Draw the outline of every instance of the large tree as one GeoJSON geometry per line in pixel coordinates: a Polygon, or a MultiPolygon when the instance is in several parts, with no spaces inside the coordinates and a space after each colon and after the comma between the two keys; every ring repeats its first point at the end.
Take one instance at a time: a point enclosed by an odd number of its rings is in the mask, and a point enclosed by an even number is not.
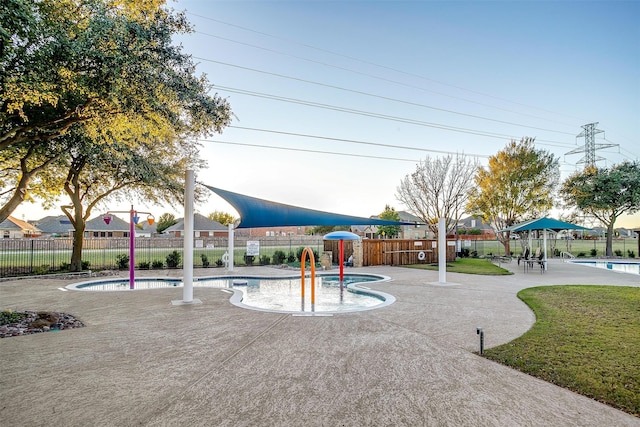
{"type": "Polygon", "coordinates": [[[63,185],[64,191],[71,201],[71,205],[62,207],[75,230],[70,268],[72,272],[81,270],[81,260],[84,237],[85,225],[93,210],[108,200],[136,199],[153,203],[164,202],[174,205],[182,200],[184,192],[184,170],[197,168],[201,165],[194,155],[197,144],[185,142],[179,139],[159,141],[163,145],[163,150],[151,150],[139,141],[133,142],[125,140],[96,138],[89,140],[82,128],[77,128],[66,134],[63,138],[72,140],[69,163],[63,185]]]}
{"type": "MultiPolygon", "coordinates": [[[[136,142],[136,135],[147,140],[166,141],[219,131],[230,122],[231,112],[226,100],[209,93],[211,86],[206,79],[195,75],[195,68],[189,56],[182,53],[180,47],[172,44],[173,35],[191,30],[184,16],[163,8],[165,0],[136,1],[132,0],[9,0],[0,15],[3,20],[0,35],[0,120],[0,178],[1,192],[0,221],[4,220],[32,192],[34,179],[69,153],[64,136],[75,127],[82,127],[88,141],[101,136],[123,136],[123,140],[136,142]],[[5,25],[5,17],[11,24],[5,25]]],[[[50,189],[47,185],[38,187],[43,191],[50,189]]]]}
{"type": "Polygon", "coordinates": [[[613,256],[612,241],[615,223],[618,217],[625,213],[631,214],[640,211],[640,163],[636,162],[625,162],[609,168],[602,168],[590,167],[569,177],[563,184],[561,193],[568,205],[596,218],[607,228],[606,249],[606,256],[613,256]]]}
{"type": "Polygon", "coordinates": [[[448,233],[454,229],[464,211],[469,191],[473,183],[473,179],[477,171],[478,165],[477,161],[462,154],[434,158],[428,157],[417,165],[415,171],[404,178],[396,190],[396,198],[406,206],[408,211],[429,225],[431,231],[437,235],[438,231],[438,218],[445,218],[448,233]]]}
{"type": "Polygon", "coordinates": [[[510,232],[500,233],[499,231],[521,221],[539,216],[552,208],[554,191],[559,181],[559,161],[546,150],[536,149],[534,145],[535,139],[526,137],[517,142],[512,140],[505,148],[489,158],[488,166],[480,168],[475,178],[475,187],[470,191],[467,209],[474,214],[481,215],[484,221],[491,223],[507,254],[510,252],[510,232]]]}

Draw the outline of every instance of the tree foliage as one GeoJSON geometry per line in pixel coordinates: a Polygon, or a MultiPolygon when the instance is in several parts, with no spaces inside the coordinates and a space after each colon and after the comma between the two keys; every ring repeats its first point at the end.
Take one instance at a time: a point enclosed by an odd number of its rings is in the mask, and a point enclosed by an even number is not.
{"type": "Polygon", "coordinates": [[[161,233],[165,230],[178,222],[173,214],[169,213],[163,213],[159,218],[157,222],[156,231],[157,233],[161,233]]]}
{"type": "MultiPolygon", "coordinates": [[[[2,12],[3,24],[0,34],[0,144],[0,181],[3,206],[0,210],[0,221],[10,214],[20,202],[30,197],[36,178],[69,154],[67,134],[73,130],[83,134],[86,141],[108,144],[115,139],[134,145],[131,150],[141,155],[143,149],[164,150],[166,141],[184,140],[217,131],[229,124],[232,115],[228,103],[217,95],[209,95],[211,86],[204,76],[195,76],[195,67],[190,58],[181,52],[181,48],[172,44],[172,35],[191,31],[185,17],[164,8],[164,0],[137,1],[131,0],[10,0],[2,12]],[[16,17],[9,25],[5,25],[5,17],[16,17]]],[[[44,194],[59,192],[60,188],[42,180],[45,186],[38,186],[44,194]]],[[[65,158],[61,163],[68,164],[71,160],[65,158]]]]}
{"type": "MultiPolygon", "coordinates": [[[[400,226],[378,226],[377,234],[390,238],[397,237],[400,231],[400,226]]],[[[400,217],[398,212],[392,207],[388,205],[385,205],[385,210],[377,217],[385,220],[396,221],[400,221],[400,217]]]]}
{"type": "Polygon", "coordinates": [[[436,236],[438,233],[438,218],[446,218],[447,232],[452,231],[463,213],[478,165],[477,161],[460,154],[434,158],[428,157],[417,165],[416,171],[404,177],[396,191],[396,198],[406,206],[408,211],[422,220],[436,236]]]}
{"type": "Polygon", "coordinates": [[[470,213],[482,216],[483,220],[492,224],[500,241],[508,254],[510,233],[498,233],[498,231],[524,220],[542,215],[552,208],[554,191],[559,181],[559,162],[552,154],[545,150],[537,150],[534,145],[534,138],[524,137],[520,142],[512,141],[502,150],[495,155],[490,157],[488,167],[481,167],[475,177],[475,186],[470,192],[467,207],[470,213]]]}
{"type": "Polygon", "coordinates": [[[640,211],[640,163],[636,162],[625,162],[609,168],[600,168],[592,167],[576,173],[569,177],[562,185],[561,194],[569,206],[574,207],[587,214],[593,216],[602,222],[607,228],[606,256],[612,256],[612,241],[615,223],[618,217],[625,213],[631,214],[640,211]]]}
{"type": "Polygon", "coordinates": [[[216,210],[212,213],[208,215],[208,218],[212,220],[216,221],[225,226],[228,226],[229,224],[233,224],[236,219],[235,218],[232,214],[216,210]]]}

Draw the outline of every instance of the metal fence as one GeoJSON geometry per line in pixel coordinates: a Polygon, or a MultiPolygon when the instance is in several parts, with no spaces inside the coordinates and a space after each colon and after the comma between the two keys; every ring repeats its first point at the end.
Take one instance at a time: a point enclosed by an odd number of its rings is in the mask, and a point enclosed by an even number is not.
{"type": "MultiPolygon", "coordinates": [[[[73,243],[72,238],[59,238],[47,239],[0,239],[0,277],[54,273],[68,270],[71,258],[73,243]]],[[[310,247],[319,254],[324,250],[322,236],[292,236],[290,237],[269,237],[249,238],[239,237],[234,240],[234,265],[257,264],[269,264],[273,262],[273,254],[278,250],[284,252],[285,256],[296,255],[299,247],[310,247]],[[259,241],[260,256],[246,257],[247,241],[259,241]]],[[[86,269],[96,270],[115,269],[128,269],[130,238],[90,238],[83,241],[82,261],[86,269]]],[[[154,269],[168,268],[168,259],[178,259],[177,267],[181,269],[184,256],[183,238],[139,238],[135,239],[134,265],[136,269],[154,269]]],[[[223,265],[222,259],[228,248],[227,238],[195,238],[194,243],[194,267],[215,267],[223,265]]]]}
{"type": "MultiPolygon", "coordinates": [[[[58,238],[48,239],[39,238],[35,239],[0,239],[0,277],[43,274],[66,271],[70,262],[73,243],[72,238],[58,238]]],[[[234,244],[234,265],[256,264],[272,264],[275,252],[282,251],[288,257],[291,253],[295,257],[300,247],[310,247],[320,255],[324,250],[324,243],[321,236],[293,236],[289,237],[236,237],[234,244]],[[245,258],[247,241],[259,241],[260,256],[245,258]]],[[[87,269],[95,270],[116,269],[128,269],[129,238],[91,238],[84,240],[82,261],[87,269]]],[[[174,250],[179,258],[177,267],[181,268],[184,257],[183,238],[147,238],[141,237],[135,239],[135,259],[134,266],[138,269],[154,269],[167,268],[167,257],[175,258],[174,250]]],[[[194,243],[194,267],[212,267],[223,266],[222,260],[228,246],[227,238],[195,238],[194,243]]],[[[563,252],[568,252],[577,257],[604,256],[606,243],[605,239],[595,240],[560,240],[550,239],[548,243],[549,257],[558,256],[563,252]]],[[[504,247],[496,240],[460,240],[460,248],[471,256],[505,255],[504,247]]],[[[616,239],[613,243],[614,255],[629,258],[640,256],[637,239],[616,239]]],[[[511,245],[512,256],[520,254],[528,241],[512,240],[511,245]]],[[[533,248],[544,245],[542,239],[533,239],[532,244],[533,248]]]]}

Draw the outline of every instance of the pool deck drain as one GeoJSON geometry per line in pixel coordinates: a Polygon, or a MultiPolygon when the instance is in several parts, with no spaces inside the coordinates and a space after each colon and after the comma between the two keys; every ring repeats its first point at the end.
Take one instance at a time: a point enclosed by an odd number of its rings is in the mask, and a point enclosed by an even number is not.
{"type": "MultiPolygon", "coordinates": [[[[194,293],[203,303],[171,307],[167,302],[182,297],[181,288],[156,289],[145,292],[59,292],[74,279],[26,279],[0,282],[0,309],[65,311],[79,318],[87,326],[66,331],[0,339],[0,418],[5,425],[54,425],[77,426],[97,425],[292,426],[403,426],[603,426],[640,426],[640,419],[478,356],[476,326],[483,326],[486,348],[510,341],[528,330],[536,318],[515,294],[525,287],[558,284],[598,284],[639,286],[637,277],[551,261],[548,273],[543,275],[523,274],[515,263],[504,265],[516,274],[509,276],[446,275],[456,286],[428,286],[438,280],[438,272],[390,267],[372,267],[353,271],[391,276],[394,281],[372,284],[371,288],[395,295],[397,303],[378,310],[323,316],[298,316],[240,309],[229,303],[229,295],[214,288],[197,288],[194,293]]],[[[278,270],[266,267],[239,268],[237,273],[272,275],[278,270]]],[[[170,276],[179,277],[181,271],[169,271],[170,276]]],[[[214,269],[195,273],[209,276],[214,269]]]]}

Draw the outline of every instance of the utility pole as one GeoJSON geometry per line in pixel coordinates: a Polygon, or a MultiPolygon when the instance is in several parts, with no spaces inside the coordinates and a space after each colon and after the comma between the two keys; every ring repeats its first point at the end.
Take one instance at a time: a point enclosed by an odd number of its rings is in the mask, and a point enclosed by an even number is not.
{"type": "Polygon", "coordinates": [[[584,163],[585,169],[596,166],[596,162],[602,160],[607,160],[603,157],[596,156],[596,150],[619,146],[618,144],[604,143],[595,144],[595,134],[604,133],[604,131],[596,128],[599,122],[596,122],[582,125],[583,131],[575,137],[579,138],[584,137],[586,141],[584,145],[568,152],[564,155],[568,155],[580,153],[585,153],[583,157],[576,164],[584,163]]]}

